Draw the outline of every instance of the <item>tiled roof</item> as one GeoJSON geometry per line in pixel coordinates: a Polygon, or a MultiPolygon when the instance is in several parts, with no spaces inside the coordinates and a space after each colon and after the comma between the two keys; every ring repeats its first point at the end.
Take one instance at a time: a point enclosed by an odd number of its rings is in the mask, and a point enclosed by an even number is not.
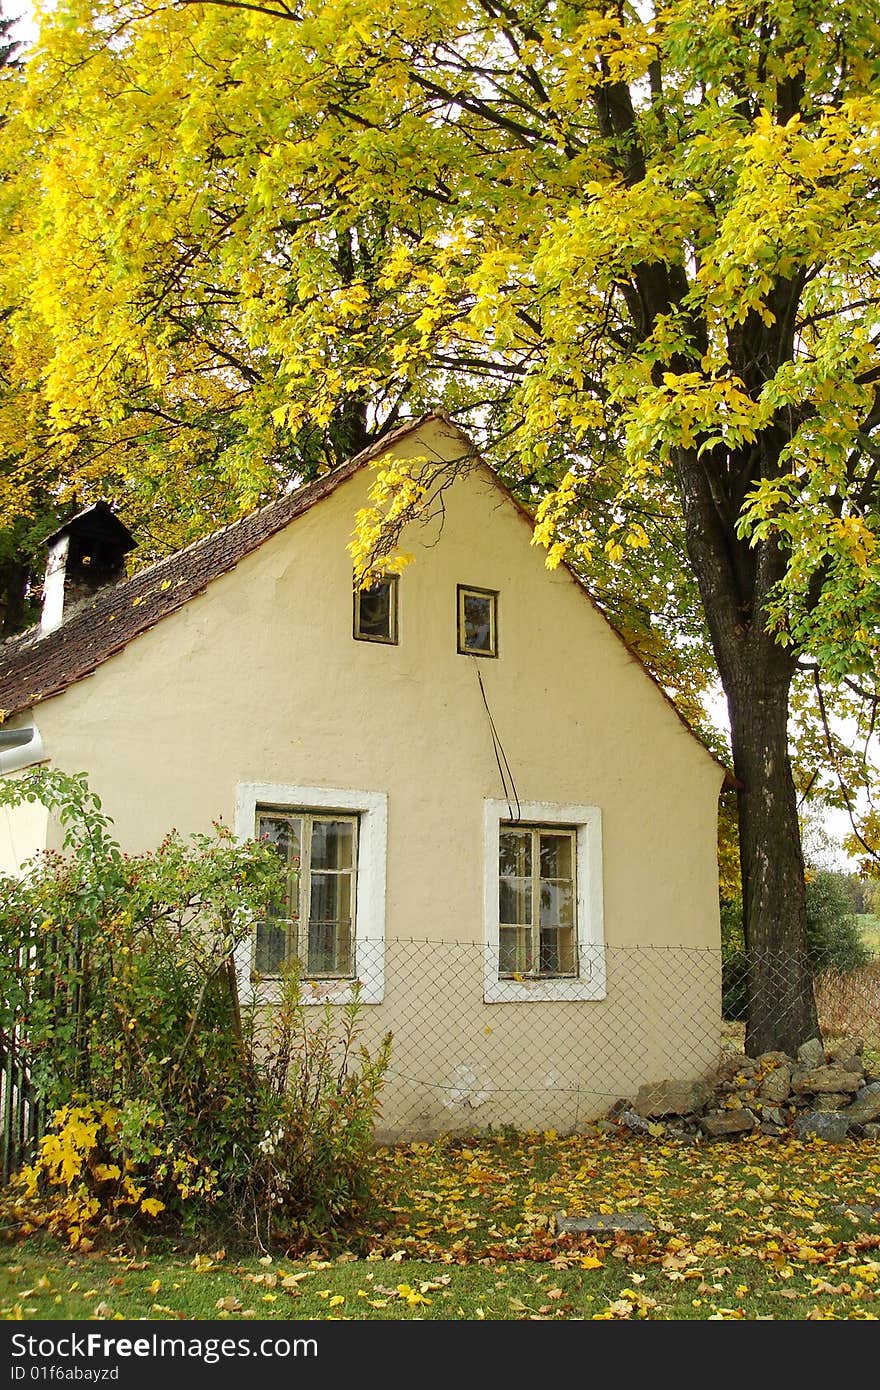
{"type": "Polygon", "coordinates": [[[235,567],[240,561],[358,471],[366,462],[431,420],[446,421],[446,417],[433,413],[402,425],[321,478],[199,540],[117,584],[98,590],[93,598],[77,607],[59,628],[42,637],[38,626],[0,645],[0,718],[8,717],[59,693],[91,672],[141,634],[205,590],[211,581],[235,567]]]}

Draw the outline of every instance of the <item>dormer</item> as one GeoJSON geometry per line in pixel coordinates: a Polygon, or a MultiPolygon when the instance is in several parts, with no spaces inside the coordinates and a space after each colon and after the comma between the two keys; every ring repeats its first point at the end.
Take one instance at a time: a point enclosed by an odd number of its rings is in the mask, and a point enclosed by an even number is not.
{"type": "Polygon", "coordinates": [[[45,635],[57,629],[75,607],[93,595],[95,591],[124,577],[124,557],[135,545],[132,535],[107,504],[100,501],[80,512],[44,539],[48,553],[43,589],[41,633],[45,635]]]}

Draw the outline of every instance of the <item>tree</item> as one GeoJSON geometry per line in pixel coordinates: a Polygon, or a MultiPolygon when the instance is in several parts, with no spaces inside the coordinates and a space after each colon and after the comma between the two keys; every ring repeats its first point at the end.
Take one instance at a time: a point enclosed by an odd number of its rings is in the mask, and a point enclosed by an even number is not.
{"type": "MultiPolygon", "coordinates": [[[[0,496],[3,502],[3,523],[0,527],[0,638],[8,636],[21,626],[25,616],[25,597],[27,578],[27,563],[22,554],[23,547],[20,503],[16,507],[15,486],[10,487],[19,453],[16,426],[11,431],[5,428],[10,410],[10,396],[14,396],[7,373],[0,368],[0,431],[3,451],[0,466],[0,496]]],[[[20,45],[10,37],[15,20],[6,17],[0,7],[0,120],[0,129],[4,123],[5,95],[10,77],[16,81],[20,64],[17,56],[20,45]]],[[[0,308],[0,334],[5,334],[5,326],[9,316],[9,308],[0,308]]],[[[8,352],[2,352],[3,366],[8,362],[8,352]]]]}
{"type": "MultiPolygon", "coordinates": [[[[127,479],[156,475],[157,449],[143,422],[161,417],[163,457],[198,465],[192,432],[211,440],[211,466],[241,494],[268,490],[295,466],[311,433],[353,417],[362,436],[439,397],[481,440],[537,516],[536,538],[587,571],[606,604],[674,687],[717,667],[730,716],[750,986],[747,1048],[791,1050],[818,1029],[805,944],[805,892],[795,784],[828,796],[830,776],[855,811],[854,779],[866,776],[871,759],[834,730],[836,708],[873,727],[878,672],[878,249],[880,6],[866,0],[660,0],[637,9],[618,0],[436,0],[403,8],[374,0],[229,0],[156,11],[142,0],[64,0],[44,31],[44,51],[31,62],[17,139],[36,141],[40,198],[22,255],[30,308],[52,345],[44,383],[58,438],[99,427],[127,479]],[[801,738],[794,770],[789,727],[801,738]]],[[[865,853],[875,848],[870,821],[860,832],[865,853]]]]}

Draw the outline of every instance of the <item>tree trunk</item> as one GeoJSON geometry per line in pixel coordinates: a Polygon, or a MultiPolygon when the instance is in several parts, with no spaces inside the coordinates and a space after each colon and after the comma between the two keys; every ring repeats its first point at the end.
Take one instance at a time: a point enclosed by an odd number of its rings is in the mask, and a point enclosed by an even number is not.
{"type": "Polygon", "coordinates": [[[745,1050],[751,1057],[775,1048],[794,1055],[801,1043],[820,1034],[806,947],[806,910],[804,869],[795,791],[788,750],[787,729],[790,675],[782,661],[771,661],[766,669],[755,671],[746,662],[728,696],[735,774],[743,785],[738,793],[738,819],[743,892],[743,923],[748,965],[748,1007],[745,1050]]]}
{"type": "Polygon", "coordinates": [[[766,630],[765,604],[785,568],[786,556],[771,539],[752,545],[735,535],[736,506],[725,511],[711,485],[712,472],[695,453],[680,452],[676,458],[688,553],[698,584],[729,712],[734,770],[739,781],[738,816],[744,908],[744,933],[749,966],[746,1048],[750,1056],[778,1048],[793,1055],[801,1043],[818,1034],[817,1012],[806,954],[806,913],[804,868],[787,733],[790,688],[797,658],[766,630]]]}

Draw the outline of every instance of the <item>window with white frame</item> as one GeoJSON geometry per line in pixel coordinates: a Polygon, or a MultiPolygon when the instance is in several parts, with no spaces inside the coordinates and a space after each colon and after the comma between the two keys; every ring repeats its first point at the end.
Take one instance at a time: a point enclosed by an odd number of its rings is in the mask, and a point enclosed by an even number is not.
{"type": "Polygon", "coordinates": [[[602,900],[601,815],[595,806],[532,802],[520,806],[516,821],[506,801],[488,800],[484,803],[484,916],[487,946],[484,991],[485,1002],[597,999],[605,997],[605,971],[602,900]]]}
{"type": "Polygon", "coordinates": [[[579,972],[575,928],[576,878],[576,831],[571,827],[501,825],[499,836],[499,972],[503,975],[539,978],[576,977],[579,972]]]}
{"type": "Polygon", "coordinates": [[[308,978],[353,978],[355,967],[355,922],[358,817],[298,810],[292,811],[258,807],[256,837],[271,843],[285,866],[285,895],[278,914],[257,924],[254,945],[254,968],[258,975],[276,975],[292,959],[299,959],[308,978]]]}
{"type": "Polygon", "coordinates": [[[294,785],[243,783],[236,790],[235,828],[239,839],[268,838],[285,865],[285,899],[272,918],[256,923],[250,936],[235,952],[241,998],[270,1002],[278,996],[279,978],[287,961],[298,959],[303,967],[305,1003],[348,1003],[354,998],[355,983],[361,1003],[379,1003],[384,996],[385,898],[387,843],[387,795],[381,792],[294,785]]]}

